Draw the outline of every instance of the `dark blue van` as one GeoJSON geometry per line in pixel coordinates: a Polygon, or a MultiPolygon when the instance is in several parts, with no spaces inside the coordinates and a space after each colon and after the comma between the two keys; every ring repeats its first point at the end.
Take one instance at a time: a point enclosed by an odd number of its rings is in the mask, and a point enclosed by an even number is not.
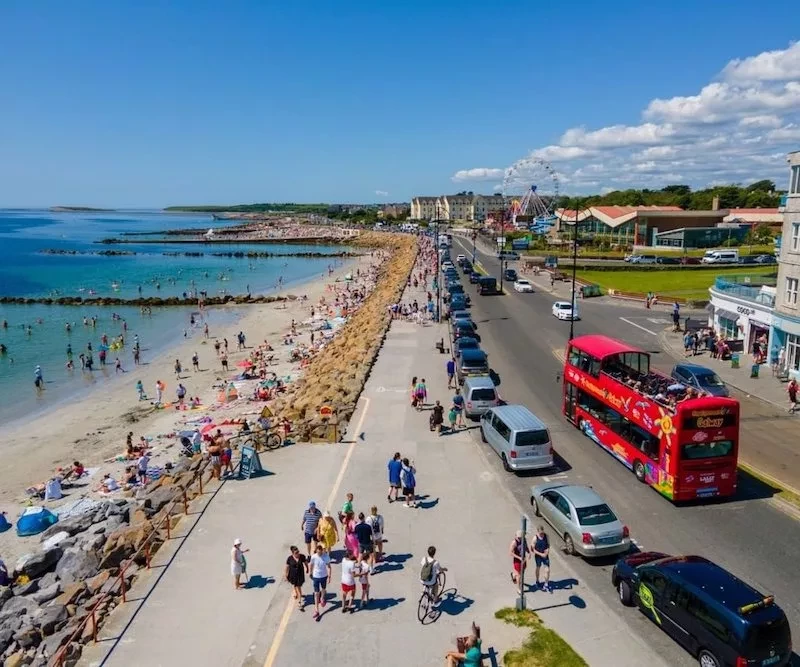
{"type": "Polygon", "coordinates": [[[622,557],[613,568],[612,581],[623,604],[638,607],[640,611],[699,660],[700,667],[782,667],[790,663],[792,653],[791,631],[785,614],[772,597],[764,595],[715,563],[698,556],[670,556],[662,553],[644,552],[622,557]]]}

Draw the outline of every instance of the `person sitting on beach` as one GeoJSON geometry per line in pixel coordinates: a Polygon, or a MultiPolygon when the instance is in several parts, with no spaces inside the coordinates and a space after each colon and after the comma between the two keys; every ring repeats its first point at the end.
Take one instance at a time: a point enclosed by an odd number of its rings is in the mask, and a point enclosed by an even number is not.
{"type": "Polygon", "coordinates": [[[106,473],[103,478],[101,482],[100,486],[97,490],[100,492],[110,493],[116,491],[120,489],[118,482],[112,477],[110,473],[106,473]]]}
{"type": "Polygon", "coordinates": [[[62,480],[63,481],[78,479],[84,475],[86,471],[85,467],[78,461],[74,461],[71,468],[63,475],[62,480]]]}
{"type": "Polygon", "coordinates": [[[199,396],[194,396],[196,397],[190,397],[190,406],[193,410],[201,406],[201,401],[199,396]]]}
{"type": "Polygon", "coordinates": [[[128,490],[138,485],[138,477],[134,467],[128,465],[125,469],[125,473],[123,482],[124,484],[124,488],[128,490]]]}

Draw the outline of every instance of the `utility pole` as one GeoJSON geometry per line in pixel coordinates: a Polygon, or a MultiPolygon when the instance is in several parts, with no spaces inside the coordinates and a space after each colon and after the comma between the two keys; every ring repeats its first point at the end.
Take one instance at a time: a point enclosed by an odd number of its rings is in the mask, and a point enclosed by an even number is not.
{"type": "Polygon", "coordinates": [[[440,228],[440,223],[439,204],[437,200],[436,209],[436,256],[437,258],[436,269],[437,300],[436,305],[436,321],[441,323],[441,272],[442,256],[439,248],[440,228]]]}
{"type": "Polygon", "coordinates": [[[573,253],[572,258],[573,262],[572,273],[572,291],[570,326],[569,340],[571,341],[574,337],[574,325],[576,305],[576,271],[578,240],[578,223],[580,206],[580,200],[576,200],[575,223],[573,233],[573,253]]]}
{"type": "Polygon", "coordinates": [[[474,267],[474,265],[476,257],[476,246],[477,228],[473,228],[472,233],[472,263],[474,267]]]}
{"type": "Polygon", "coordinates": [[[521,518],[521,524],[522,540],[521,555],[522,559],[519,574],[519,594],[516,603],[516,609],[521,611],[526,609],[526,604],[524,582],[524,578],[526,562],[525,558],[527,551],[527,517],[523,514],[521,518]]]}
{"type": "Polygon", "coordinates": [[[504,265],[505,237],[504,238],[505,215],[505,206],[501,211],[500,236],[503,242],[502,246],[498,243],[496,243],[500,258],[500,293],[503,294],[504,265]]]}

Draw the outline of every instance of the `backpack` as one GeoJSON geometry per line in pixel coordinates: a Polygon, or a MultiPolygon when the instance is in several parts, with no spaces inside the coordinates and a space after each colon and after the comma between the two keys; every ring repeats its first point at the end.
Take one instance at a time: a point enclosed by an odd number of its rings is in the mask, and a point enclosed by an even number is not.
{"type": "Polygon", "coordinates": [[[431,560],[426,560],[422,566],[420,574],[420,579],[423,581],[428,581],[432,578],[433,572],[433,565],[435,561],[431,560]]]}
{"type": "Polygon", "coordinates": [[[380,521],[379,516],[369,516],[369,524],[371,527],[373,536],[376,536],[380,534],[380,521]]]}

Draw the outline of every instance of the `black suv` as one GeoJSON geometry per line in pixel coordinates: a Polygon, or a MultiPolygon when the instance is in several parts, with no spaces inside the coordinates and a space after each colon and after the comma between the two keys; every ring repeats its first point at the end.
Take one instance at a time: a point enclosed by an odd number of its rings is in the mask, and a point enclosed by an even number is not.
{"type": "Polygon", "coordinates": [[[636,607],[697,658],[702,667],[786,666],[792,654],[791,632],[787,618],[772,596],[765,596],[718,565],[699,556],[670,556],[662,553],[646,552],[622,557],[613,568],[612,581],[623,604],[636,607]]]}

